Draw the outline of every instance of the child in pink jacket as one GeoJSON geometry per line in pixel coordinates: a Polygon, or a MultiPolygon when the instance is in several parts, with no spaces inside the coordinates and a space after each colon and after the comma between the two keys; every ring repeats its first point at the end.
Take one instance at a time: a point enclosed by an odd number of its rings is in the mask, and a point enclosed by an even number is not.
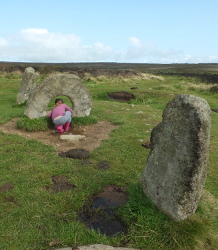
{"type": "Polygon", "coordinates": [[[70,109],[66,104],[65,105],[62,99],[58,98],[59,99],[55,99],[55,107],[48,113],[48,117],[50,117],[53,121],[57,128],[57,131],[60,133],[64,132],[65,129],[66,133],[69,129],[70,124],[72,119],[73,111],[74,110],[70,109]],[[63,127],[64,125],[64,129],[63,131],[63,127]]]}

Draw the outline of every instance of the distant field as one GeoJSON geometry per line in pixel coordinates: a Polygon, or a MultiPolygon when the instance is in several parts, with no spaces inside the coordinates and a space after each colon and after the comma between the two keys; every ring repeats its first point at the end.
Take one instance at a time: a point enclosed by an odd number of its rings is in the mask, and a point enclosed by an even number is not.
{"type": "Polygon", "coordinates": [[[130,63],[115,63],[111,62],[107,63],[103,62],[91,63],[40,63],[28,62],[30,63],[22,62],[0,62],[0,71],[22,70],[28,67],[33,67],[36,69],[40,69],[40,67],[45,67],[56,69],[61,69],[66,71],[73,70],[122,70],[138,71],[157,72],[168,73],[166,72],[177,73],[196,73],[200,74],[205,73],[218,73],[218,63],[213,63],[187,64],[164,64],[130,63]]]}

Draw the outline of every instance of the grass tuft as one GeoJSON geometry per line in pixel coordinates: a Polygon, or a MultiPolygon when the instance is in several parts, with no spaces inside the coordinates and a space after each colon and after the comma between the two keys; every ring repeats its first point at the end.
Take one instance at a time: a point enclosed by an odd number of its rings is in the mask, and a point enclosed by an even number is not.
{"type": "Polygon", "coordinates": [[[73,118],[71,123],[74,125],[79,126],[84,126],[94,124],[98,122],[98,118],[96,116],[90,115],[91,116],[81,117],[75,117],[73,118]]]}
{"type": "MultiPolygon", "coordinates": [[[[17,128],[21,130],[24,130],[30,132],[42,131],[46,131],[49,129],[55,128],[54,127],[54,123],[53,125],[52,120],[46,117],[43,117],[35,119],[29,119],[28,117],[24,116],[20,118],[17,123],[17,128]]],[[[78,126],[82,126],[94,124],[98,122],[98,121],[97,117],[93,116],[88,116],[86,117],[74,117],[72,120],[72,124],[78,126]]]]}
{"type": "Polygon", "coordinates": [[[43,117],[36,119],[29,119],[28,117],[24,116],[17,121],[17,128],[23,130],[30,132],[41,131],[46,131],[50,128],[52,127],[52,123],[51,119],[47,118],[48,117],[43,117]]]}

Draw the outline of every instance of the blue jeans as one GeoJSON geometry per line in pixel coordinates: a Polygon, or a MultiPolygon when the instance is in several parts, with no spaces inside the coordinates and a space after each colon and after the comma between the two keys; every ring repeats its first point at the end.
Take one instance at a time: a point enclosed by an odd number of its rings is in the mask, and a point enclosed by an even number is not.
{"type": "Polygon", "coordinates": [[[59,119],[53,120],[53,123],[58,126],[61,125],[63,125],[67,122],[71,122],[72,118],[71,113],[70,111],[66,111],[64,116],[61,116],[59,119]]]}

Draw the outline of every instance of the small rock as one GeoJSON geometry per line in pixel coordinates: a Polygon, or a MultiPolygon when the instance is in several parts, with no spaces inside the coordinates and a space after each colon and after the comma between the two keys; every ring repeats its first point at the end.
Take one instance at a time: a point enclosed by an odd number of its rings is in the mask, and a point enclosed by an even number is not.
{"type": "Polygon", "coordinates": [[[60,248],[57,250],[73,250],[71,249],[80,250],[138,250],[134,248],[132,248],[118,247],[114,247],[107,245],[98,244],[94,244],[94,245],[83,246],[79,246],[75,248],[70,247],[64,248],[60,248]]]}
{"type": "Polygon", "coordinates": [[[77,141],[85,137],[84,135],[61,135],[60,138],[61,140],[66,141],[77,141]]]}

